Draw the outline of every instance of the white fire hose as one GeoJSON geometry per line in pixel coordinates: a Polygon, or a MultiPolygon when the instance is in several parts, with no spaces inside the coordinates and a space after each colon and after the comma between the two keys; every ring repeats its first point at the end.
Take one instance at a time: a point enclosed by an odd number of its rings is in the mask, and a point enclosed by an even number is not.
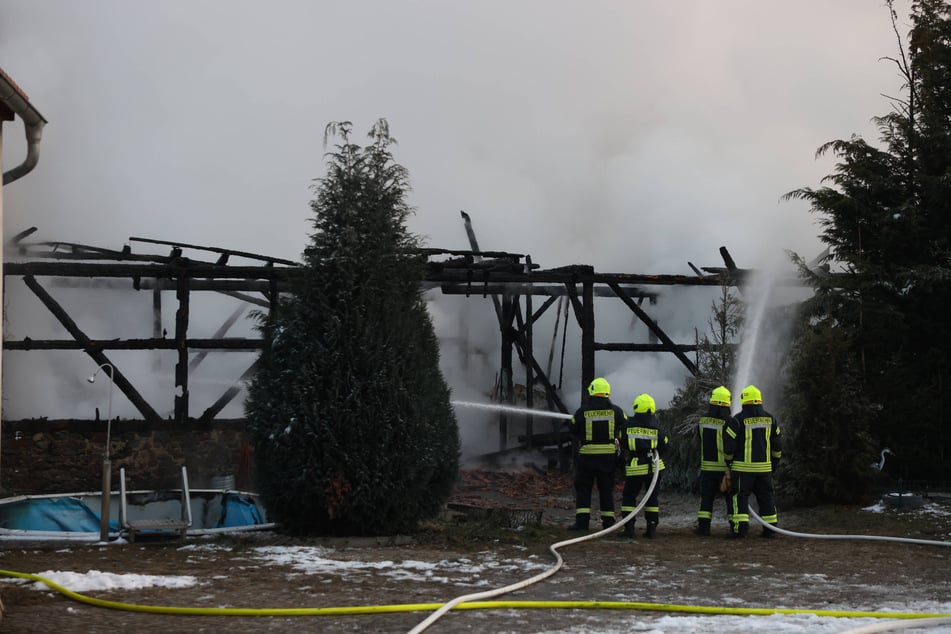
{"type": "Polygon", "coordinates": [[[418,634],[426,629],[455,606],[465,602],[482,600],[487,599],[521,589],[549,577],[559,570],[563,564],[563,560],[557,550],[562,547],[580,543],[605,536],[621,528],[634,519],[646,504],[656,486],[659,476],[659,457],[657,452],[652,452],[653,470],[653,476],[647,491],[644,495],[640,504],[630,513],[614,525],[597,532],[588,534],[575,538],[559,542],[548,547],[557,562],[550,568],[528,579],[500,588],[456,597],[442,606],[411,630],[407,634],[418,634]]]}

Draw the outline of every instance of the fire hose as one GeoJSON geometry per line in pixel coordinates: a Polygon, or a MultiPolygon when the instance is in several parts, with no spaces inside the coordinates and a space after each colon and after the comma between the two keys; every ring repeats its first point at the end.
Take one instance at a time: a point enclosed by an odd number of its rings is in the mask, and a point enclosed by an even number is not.
{"type": "Polygon", "coordinates": [[[616,531],[634,519],[637,514],[646,504],[656,486],[659,476],[659,456],[656,451],[652,451],[652,465],[653,476],[647,491],[638,506],[630,513],[613,525],[597,532],[562,541],[549,546],[549,550],[556,560],[552,567],[530,578],[514,584],[491,590],[459,596],[446,603],[411,630],[408,634],[418,634],[426,629],[450,610],[461,603],[481,600],[499,596],[531,585],[549,577],[558,571],[563,566],[563,560],[557,549],[602,537],[616,531]]]}
{"type": "MultiPolygon", "coordinates": [[[[890,620],[850,630],[839,634],[869,634],[909,628],[920,628],[951,623],[951,613],[914,613],[773,608],[754,608],[684,605],[621,601],[482,601],[477,599],[493,597],[523,588],[549,577],[559,570],[563,563],[559,548],[603,537],[620,529],[641,510],[656,486],[658,478],[657,459],[654,455],[654,475],[641,504],[619,522],[603,530],[553,544],[548,548],[557,561],[553,567],[534,577],[499,589],[458,597],[446,604],[406,604],[312,608],[245,608],[154,606],[111,601],[82,595],[41,576],[0,569],[0,575],[39,582],[73,600],[98,607],[153,614],[208,616],[314,616],[376,614],[436,610],[409,633],[421,632],[450,610],[509,609],[612,609],[672,612],[715,615],[736,615],[809,614],[817,616],[888,619],[890,620]]],[[[861,539],[930,545],[949,546],[950,542],[893,537],[858,535],[826,535],[793,532],[767,523],[751,508],[750,515],[768,529],[787,536],[823,539],[861,539]]]]}

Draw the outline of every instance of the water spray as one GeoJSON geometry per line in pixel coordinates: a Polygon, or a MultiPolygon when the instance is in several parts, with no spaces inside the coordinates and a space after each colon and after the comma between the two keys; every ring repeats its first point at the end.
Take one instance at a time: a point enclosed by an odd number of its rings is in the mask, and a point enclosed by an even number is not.
{"type": "Polygon", "coordinates": [[[544,410],[495,404],[453,400],[451,403],[456,406],[460,406],[500,412],[538,416],[568,420],[572,419],[572,415],[544,410]]]}
{"type": "Polygon", "coordinates": [[[743,340],[739,348],[740,357],[735,380],[738,385],[734,388],[737,393],[750,382],[754,370],[753,366],[755,355],[758,351],[759,340],[771,294],[772,286],[772,273],[769,278],[760,277],[757,281],[753,290],[757,293],[757,297],[747,311],[747,317],[743,327],[744,333],[743,340]]]}

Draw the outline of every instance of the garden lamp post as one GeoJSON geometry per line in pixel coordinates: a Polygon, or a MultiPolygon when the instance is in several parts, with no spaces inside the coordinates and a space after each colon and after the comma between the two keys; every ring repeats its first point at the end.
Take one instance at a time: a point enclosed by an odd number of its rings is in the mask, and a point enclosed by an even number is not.
{"type": "Polygon", "coordinates": [[[107,421],[107,435],[102,470],[101,516],[100,533],[100,540],[107,543],[109,539],[109,513],[111,493],[111,465],[110,456],[112,411],[112,396],[114,385],[114,367],[107,362],[99,366],[94,374],[87,379],[90,383],[94,383],[96,377],[102,369],[108,369],[110,384],[108,396],[107,421]]]}

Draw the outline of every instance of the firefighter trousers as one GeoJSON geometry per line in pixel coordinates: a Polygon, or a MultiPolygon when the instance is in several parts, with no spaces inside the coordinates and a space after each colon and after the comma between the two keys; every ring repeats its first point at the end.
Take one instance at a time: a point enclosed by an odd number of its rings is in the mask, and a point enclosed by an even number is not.
{"type": "MultiPolygon", "coordinates": [[[[755,495],[758,508],[758,514],[767,523],[776,524],[778,519],[773,490],[772,477],[770,473],[753,473],[739,472],[732,470],[732,488],[734,509],[733,522],[733,532],[744,535],[748,532],[750,518],[749,511],[749,499],[751,495],[755,495]]],[[[764,531],[770,530],[764,527],[764,531]]]]}
{"type": "Polygon", "coordinates": [[[616,460],[615,453],[601,455],[577,454],[574,484],[576,496],[576,516],[590,517],[591,511],[592,489],[597,486],[599,495],[600,513],[602,520],[615,517],[614,506],[614,493],[616,460]]]}
{"type": "Polygon", "coordinates": [[[702,470],[700,476],[700,504],[697,516],[701,523],[709,526],[713,516],[713,509],[717,495],[722,495],[725,502],[727,522],[731,521],[732,513],[732,497],[730,491],[720,492],[720,486],[725,471],[716,471],[702,470]]]}

